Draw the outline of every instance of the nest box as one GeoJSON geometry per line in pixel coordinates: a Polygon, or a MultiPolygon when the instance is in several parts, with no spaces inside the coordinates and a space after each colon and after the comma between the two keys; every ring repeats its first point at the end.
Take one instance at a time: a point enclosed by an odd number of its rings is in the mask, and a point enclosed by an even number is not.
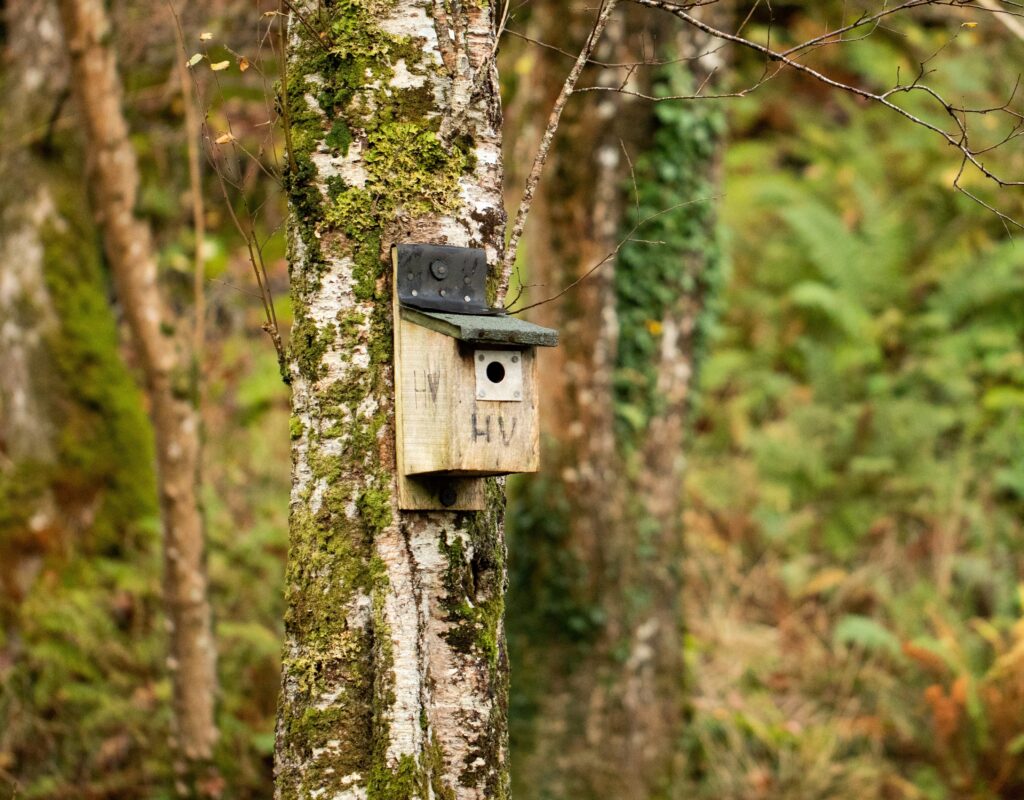
{"type": "Polygon", "coordinates": [[[477,249],[411,244],[393,246],[396,421],[396,444],[399,479],[399,507],[405,509],[480,510],[485,505],[483,477],[533,471],[539,468],[539,414],[536,369],[536,347],[557,345],[558,332],[514,318],[486,304],[487,266],[484,251],[477,249]]]}

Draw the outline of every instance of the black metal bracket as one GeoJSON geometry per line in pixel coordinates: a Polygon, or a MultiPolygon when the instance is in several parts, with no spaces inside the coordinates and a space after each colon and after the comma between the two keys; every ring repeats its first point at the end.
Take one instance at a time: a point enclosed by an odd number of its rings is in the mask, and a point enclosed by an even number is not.
{"type": "Polygon", "coordinates": [[[485,315],[501,315],[504,309],[488,307],[486,296],[487,264],[483,249],[415,244],[393,245],[396,268],[398,297],[401,305],[423,310],[462,314],[485,315]]]}

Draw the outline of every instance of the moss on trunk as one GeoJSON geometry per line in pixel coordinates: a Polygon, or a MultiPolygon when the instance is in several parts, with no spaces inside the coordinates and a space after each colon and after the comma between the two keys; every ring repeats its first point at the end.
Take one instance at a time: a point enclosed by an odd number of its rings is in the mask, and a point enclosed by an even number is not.
{"type": "MultiPolygon", "coordinates": [[[[338,0],[300,6],[291,20],[288,71],[281,87],[290,147],[286,182],[291,212],[289,257],[295,324],[291,335],[289,377],[293,391],[293,484],[282,699],[277,732],[277,785],[280,798],[319,796],[397,800],[416,797],[494,798],[506,795],[503,632],[504,550],[500,511],[473,515],[400,513],[395,505],[389,247],[393,241],[423,241],[497,248],[501,225],[482,229],[472,215],[500,219],[500,160],[477,158],[496,150],[498,116],[490,54],[490,7],[486,3],[434,20],[434,4],[373,0],[338,0]],[[454,68],[443,55],[441,41],[466,55],[454,68]],[[449,40],[446,24],[480,35],[449,40]],[[457,722],[450,717],[453,702],[467,716],[457,722]]],[[[503,502],[497,489],[491,505],[503,502]]]]}

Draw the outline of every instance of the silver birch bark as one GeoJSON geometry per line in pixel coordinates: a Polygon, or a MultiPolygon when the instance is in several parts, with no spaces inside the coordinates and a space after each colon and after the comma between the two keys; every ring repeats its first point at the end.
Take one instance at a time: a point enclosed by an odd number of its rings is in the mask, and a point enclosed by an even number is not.
{"type": "Polygon", "coordinates": [[[500,108],[494,62],[493,9],[490,2],[441,4],[425,0],[351,0],[339,4],[308,1],[291,11],[287,76],[282,83],[282,110],[287,124],[290,262],[294,316],[289,363],[293,400],[293,466],[285,646],[276,751],[276,797],[493,800],[508,797],[506,727],[507,670],[502,619],[506,577],[502,489],[494,483],[487,511],[476,513],[407,513],[396,509],[389,246],[399,241],[482,247],[496,265],[505,220],[501,193],[500,108]]]}

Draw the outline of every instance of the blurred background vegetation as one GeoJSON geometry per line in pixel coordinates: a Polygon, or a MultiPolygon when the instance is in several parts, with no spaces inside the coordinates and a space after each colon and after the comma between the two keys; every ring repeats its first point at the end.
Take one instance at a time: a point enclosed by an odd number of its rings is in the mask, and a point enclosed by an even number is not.
{"type": "MultiPolygon", "coordinates": [[[[997,217],[950,188],[958,164],[942,141],[892,115],[784,74],[750,96],[720,105],[727,141],[718,196],[722,266],[707,313],[688,455],[684,608],[688,673],[687,786],[674,787],[680,796],[748,800],[1024,798],[1024,254],[997,217]]],[[[93,380],[117,392],[126,440],[105,457],[99,444],[117,440],[96,418],[67,431],[59,466],[36,476],[0,471],[0,563],[36,554],[43,564],[29,587],[0,597],[0,797],[170,797],[167,700],[158,523],[142,401],[127,376],[115,370],[93,380]],[[43,486],[74,495],[100,459],[135,458],[103,491],[121,497],[74,538],[35,531],[19,512],[43,486]],[[71,451],[92,441],[84,462],[71,451]]],[[[211,331],[203,365],[204,489],[221,686],[219,763],[225,797],[270,797],[289,483],[288,397],[262,319],[244,240],[234,228],[216,177],[204,163],[206,281],[211,331]]],[[[266,43],[277,5],[221,0],[181,10],[187,49],[209,55],[193,69],[212,138],[231,130],[238,146],[214,148],[235,210],[262,241],[281,320],[288,322],[282,193],[274,178],[272,87],[278,67],[266,43]]],[[[135,144],[144,169],[143,212],[155,227],[168,286],[187,307],[194,247],[175,21],[163,5],[112,3],[135,144]]],[[[954,94],[1001,103],[1012,86],[1024,44],[991,17],[958,29],[936,13],[899,21],[858,43],[828,50],[821,63],[852,80],[885,84],[940,49],[932,81],[954,94]]],[[[98,260],[93,287],[79,291],[54,272],[50,290],[85,320],[65,371],[105,363],[125,347],[113,318],[97,307],[110,293],[98,260]]],[[[673,167],[673,137],[700,129],[667,104],[659,114],[655,150],[638,163],[638,194],[645,204],[673,203],[643,181],[673,167]]],[[[796,41],[811,36],[840,4],[775,2],[776,24],[796,41]]],[[[52,128],[63,176],[77,170],[74,111],[64,104],[52,128]]],[[[622,364],[618,413],[625,430],[642,423],[644,410],[622,364]]],[[[658,332],[622,301],[637,353],[656,345],[658,332]]],[[[528,492],[513,492],[512,527],[543,526],[528,492]]],[[[622,253],[623,275],[670,256],[649,247],[622,253]]],[[[1024,153],[1014,145],[990,156],[1009,174],[1021,175],[1024,153]]],[[[756,81],[762,64],[738,60],[729,84],[756,81]]],[[[655,238],[688,237],[685,215],[669,219],[655,238]]],[[[592,624],[584,609],[555,607],[563,625],[592,624]]],[[[510,629],[536,598],[510,597],[510,629]]],[[[1024,218],[1020,196],[1001,192],[1000,207],[1024,218]]],[[[529,713],[529,698],[516,689],[514,663],[512,713],[529,713]]],[[[530,559],[512,543],[512,571],[530,559]]],[[[984,197],[997,197],[988,186],[968,184],[984,197]]]]}

